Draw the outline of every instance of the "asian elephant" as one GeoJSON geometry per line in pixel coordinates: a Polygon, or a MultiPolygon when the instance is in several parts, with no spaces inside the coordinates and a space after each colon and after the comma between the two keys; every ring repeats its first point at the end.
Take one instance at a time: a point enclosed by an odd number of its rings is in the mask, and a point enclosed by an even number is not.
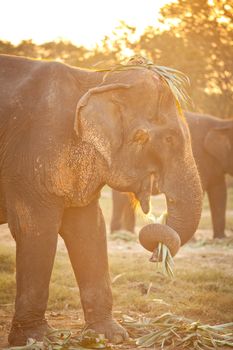
{"type": "Polygon", "coordinates": [[[26,58],[2,55],[0,59],[0,196],[1,200],[0,223],[7,223],[16,242],[16,279],[17,289],[14,314],[9,339],[10,345],[23,345],[28,337],[40,340],[49,328],[45,318],[51,273],[55,256],[58,233],[62,236],[65,242],[80,291],[81,300],[87,327],[101,333],[114,342],[120,342],[127,338],[127,332],[112,318],[112,297],[108,267],[105,226],[99,203],[99,191],[106,184],[116,190],[134,193],[145,213],[149,211],[152,175],[158,172],[160,187],[167,196],[168,206],[167,225],[179,233],[182,245],[194,234],[200,218],[202,198],[201,184],[192,152],[189,131],[177,108],[176,100],[168,85],[156,72],[146,67],[128,67],[124,70],[96,71],[84,70],[56,62],[31,60],[26,58]]]}
{"type": "MultiPolygon", "coordinates": [[[[225,236],[225,219],[227,192],[225,180],[225,174],[229,174],[233,176],[233,120],[222,120],[212,116],[189,112],[184,112],[188,124],[191,135],[193,152],[199,172],[202,184],[203,190],[207,192],[212,216],[213,230],[215,238],[220,238],[225,236]]],[[[113,208],[111,224],[111,232],[121,229],[125,229],[134,232],[135,226],[135,216],[134,209],[130,203],[130,199],[127,194],[113,191],[112,195],[113,201],[113,208]]]]}

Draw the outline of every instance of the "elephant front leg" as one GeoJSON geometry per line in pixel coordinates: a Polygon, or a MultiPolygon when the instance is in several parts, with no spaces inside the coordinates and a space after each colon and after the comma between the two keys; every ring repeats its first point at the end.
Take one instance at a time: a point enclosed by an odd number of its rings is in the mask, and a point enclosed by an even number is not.
{"type": "Polygon", "coordinates": [[[97,201],[84,208],[70,208],[65,211],[62,224],[61,233],[65,241],[76,278],[79,286],[81,298],[87,328],[94,329],[97,333],[104,334],[106,338],[115,343],[119,343],[127,338],[127,333],[112,317],[112,295],[108,267],[106,237],[105,226],[102,214],[97,201]]]}
{"type": "Polygon", "coordinates": [[[226,210],[227,192],[225,180],[225,178],[222,178],[220,182],[219,182],[215,185],[210,187],[207,192],[209,200],[212,218],[214,235],[214,238],[221,238],[225,237],[225,216],[226,210]]]}
{"type": "Polygon", "coordinates": [[[15,304],[15,312],[10,333],[8,338],[10,345],[25,345],[29,337],[41,341],[49,328],[45,319],[45,313],[47,305],[49,290],[49,285],[56,249],[58,230],[60,225],[59,216],[59,212],[56,208],[46,209],[27,203],[23,200],[14,198],[14,202],[15,207],[8,211],[8,220],[10,229],[16,241],[16,280],[17,290],[15,304]]]}

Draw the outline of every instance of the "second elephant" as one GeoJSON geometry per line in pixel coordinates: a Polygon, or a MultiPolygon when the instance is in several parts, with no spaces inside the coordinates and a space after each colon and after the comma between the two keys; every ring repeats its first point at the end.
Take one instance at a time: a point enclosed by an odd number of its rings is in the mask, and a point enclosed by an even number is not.
{"type": "MultiPolygon", "coordinates": [[[[220,238],[225,236],[225,218],[227,195],[227,189],[224,175],[229,174],[233,176],[233,120],[221,120],[215,117],[207,115],[202,115],[197,113],[185,112],[185,116],[188,123],[191,135],[193,152],[199,171],[202,183],[203,191],[207,193],[211,210],[214,238],[220,238]]],[[[112,195],[113,201],[113,210],[111,224],[111,232],[121,229],[125,229],[134,233],[135,225],[135,216],[134,209],[131,204],[129,196],[125,193],[113,191],[112,195]]],[[[154,193],[156,195],[159,191],[154,193]]]]}

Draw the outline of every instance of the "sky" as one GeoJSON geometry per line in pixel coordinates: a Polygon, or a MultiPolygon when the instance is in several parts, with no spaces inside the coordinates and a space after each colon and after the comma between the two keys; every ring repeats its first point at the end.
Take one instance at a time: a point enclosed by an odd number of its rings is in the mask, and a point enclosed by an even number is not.
{"type": "Polygon", "coordinates": [[[75,45],[83,45],[89,48],[100,42],[105,35],[109,36],[122,19],[128,24],[137,28],[137,33],[139,36],[148,25],[158,25],[158,20],[159,8],[170,1],[164,0],[81,0],[0,0],[0,40],[6,40],[11,42],[17,44],[22,40],[32,39],[37,44],[58,39],[64,39],[72,41],[75,45]]]}

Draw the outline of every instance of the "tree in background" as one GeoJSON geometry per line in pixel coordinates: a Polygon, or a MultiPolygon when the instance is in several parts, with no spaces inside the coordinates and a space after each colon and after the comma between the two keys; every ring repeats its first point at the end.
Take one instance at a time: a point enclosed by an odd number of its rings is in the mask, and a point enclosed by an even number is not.
{"type": "Polygon", "coordinates": [[[170,29],[161,32],[151,27],[147,28],[145,32],[139,41],[139,47],[141,52],[149,52],[152,59],[159,64],[164,64],[172,66],[183,71],[190,77],[191,83],[191,88],[190,92],[196,110],[213,114],[223,118],[233,117],[233,17],[233,1],[218,0],[214,1],[200,0],[178,0],[177,2],[168,4],[161,9],[161,16],[160,20],[163,26],[170,29]]]}

